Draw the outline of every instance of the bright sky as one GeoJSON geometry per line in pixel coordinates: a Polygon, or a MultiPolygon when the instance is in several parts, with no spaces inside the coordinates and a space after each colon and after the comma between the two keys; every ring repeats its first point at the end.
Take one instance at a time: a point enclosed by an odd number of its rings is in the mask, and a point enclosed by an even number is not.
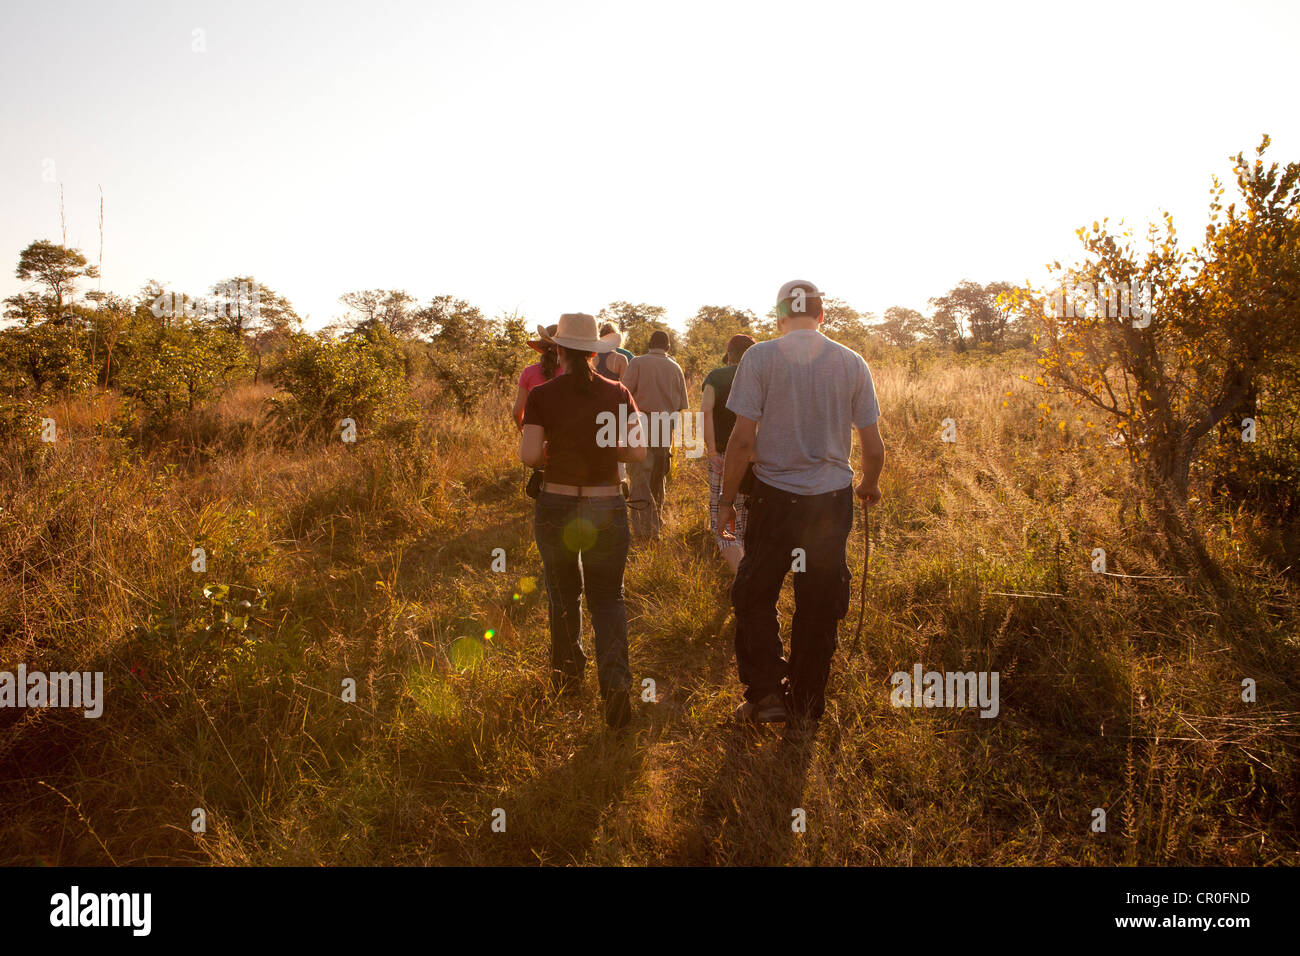
{"type": "Polygon", "coordinates": [[[805,277],[863,311],[902,305],[920,308],[960,280],[1040,279],[1043,262],[1075,258],[1075,228],[1106,216],[1137,222],[1168,208],[1188,243],[1201,240],[1212,172],[1231,180],[1230,156],[1272,134],[1274,159],[1300,160],[1294,53],[1300,36],[1300,4],[1251,2],[1038,4],[809,2],[447,2],[101,2],[0,4],[0,270],[0,296],[28,288],[12,275],[20,250],[35,238],[60,239],[59,184],[66,193],[67,242],[97,260],[99,185],[105,196],[103,288],[132,295],[149,278],[195,293],[230,275],[250,273],[287,296],[316,328],[342,313],[339,294],[361,288],[404,288],[421,299],[452,292],[493,314],[517,309],[534,324],[620,299],[663,305],[676,325],[704,304],[746,306],[763,315],[784,280],[805,277]]]}

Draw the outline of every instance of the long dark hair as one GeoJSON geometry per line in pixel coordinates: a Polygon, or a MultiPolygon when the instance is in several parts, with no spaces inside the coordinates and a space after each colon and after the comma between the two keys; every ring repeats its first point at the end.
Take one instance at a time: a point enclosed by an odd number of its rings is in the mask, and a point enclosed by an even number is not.
{"type": "Polygon", "coordinates": [[[559,360],[555,347],[546,347],[541,353],[540,363],[541,371],[545,380],[550,380],[554,378],[557,373],[559,365],[559,360]]]}
{"type": "Polygon", "coordinates": [[[728,364],[735,365],[739,363],[744,354],[754,343],[751,341],[743,341],[736,344],[727,350],[725,358],[728,364]]]}
{"type": "Polygon", "coordinates": [[[591,363],[591,353],[583,350],[577,350],[559,346],[560,357],[564,364],[566,374],[576,376],[579,392],[590,392],[594,377],[594,373],[591,363]]]}

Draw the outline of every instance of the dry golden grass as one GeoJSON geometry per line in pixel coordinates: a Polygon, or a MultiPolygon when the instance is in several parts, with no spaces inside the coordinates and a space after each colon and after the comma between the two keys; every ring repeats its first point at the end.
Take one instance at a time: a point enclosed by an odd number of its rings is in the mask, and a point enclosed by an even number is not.
{"type": "MultiPolygon", "coordinates": [[[[243,387],[143,452],[97,426],[109,419],[113,399],[52,407],[63,441],[0,463],[0,667],[105,669],[108,703],[99,721],[60,711],[0,712],[0,844],[5,862],[329,864],[970,864],[1268,863],[1297,861],[1297,589],[1293,572],[1279,573],[1246,516],[1201,515],[1236,598],[1226,606],[1192,580],[1101,578],[1088,570],[1092,548],[1105,547],[1111,571],[1168,575],[1119,453],[1081,440],[1085,427],[1042,433],[1031,394],[1006,359],[875,368],[890,459],[875,512],[862,651],[849,654],[857,602],[842,627],[827,716],[811,741],[738,731],[728,720],[738,701],[725,567],[706,530],[704,462],[678,458],[664,542],[632,553],[627,578],[633,674],[655,680],[659,701],[639,704],[635,736],[606,737],[592,674],[579,701],[548,699],[546,605],[505,393],[463,420],[425,390],[426,423],[408,449],[366,439],[285,450],[274,444],[261,410],[267,388],[243,387]],[[1000,671],[1001,715],[891,707],[888,676],[913,666],[1000,671]],[[210,627],[221,616],[201,590],[210,584],[254,605],[247,629],[210,627]],[[208,548],[207,573],[189,570],[195,544],[208,548]],[[1241,702],[1242,677],[1258,681],[1258,703],[1241,702]],[[489,570],[495,547],[507,550],[507,574],[489,570]],[[192,809],[207,811],[207,833],[190,832],[192,809]],[[958,442],[940,442],[942,419],[956,420],[958,442]],[[1095,807],[1107,810],[1107,833],[1089,830],[1095,807]],[[339,698],[347,677],[357,680],[357,703],[339,698]],[[806,811],[807,833],[791,832],[794,809],[806,811]],[[506,811],[506,832],[491,831],[494,809],[506,811]]],[[[850,541],[856,592],[863,554],[860,529],[850,541]]]]}

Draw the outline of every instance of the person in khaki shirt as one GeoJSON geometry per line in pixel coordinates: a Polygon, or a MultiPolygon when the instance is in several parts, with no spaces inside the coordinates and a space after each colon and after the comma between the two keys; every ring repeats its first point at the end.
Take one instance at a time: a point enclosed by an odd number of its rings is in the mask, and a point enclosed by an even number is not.
{"type": "MultiPolygon", "coordinates": [[[[680,366],[668,356],[669,340],[667,333],[657,329],[650,337],[648,353],[631,359],[621,380],[631,393],[638,409],[648,415],[689,411],[689,404],[684,375],[680,366]]],[[[652,426],[649,435],[650,446],[644,461],[627,463],[631,487],[629,504],[631,511],[633,530],[639,539],[658,538],[662,528],[662,513],[671,449],[671,431],[664,428],[665,435],[652,426]]]]}

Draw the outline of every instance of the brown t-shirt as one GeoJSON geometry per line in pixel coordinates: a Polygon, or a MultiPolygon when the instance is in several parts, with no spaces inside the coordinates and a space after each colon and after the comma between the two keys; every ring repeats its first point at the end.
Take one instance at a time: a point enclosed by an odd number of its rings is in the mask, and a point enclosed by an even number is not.
{"type": "Polygon", "coordinates": [[[612,412],[616,439],[619,420],[634,422],[637,409],[630,392],[624,385],[594,374],[589,393],[580,393],[578,376],[569,373],[533,388],[527,396],[523,424],[543,427],[548,448],[543,480],[560,484],[579,485],[618,484],[617,446],[602,448],[597,445],[598,415],[602,412],[612,412]],[[626,405],[625,419],[620,416],[619,405],[626,405]]]}

